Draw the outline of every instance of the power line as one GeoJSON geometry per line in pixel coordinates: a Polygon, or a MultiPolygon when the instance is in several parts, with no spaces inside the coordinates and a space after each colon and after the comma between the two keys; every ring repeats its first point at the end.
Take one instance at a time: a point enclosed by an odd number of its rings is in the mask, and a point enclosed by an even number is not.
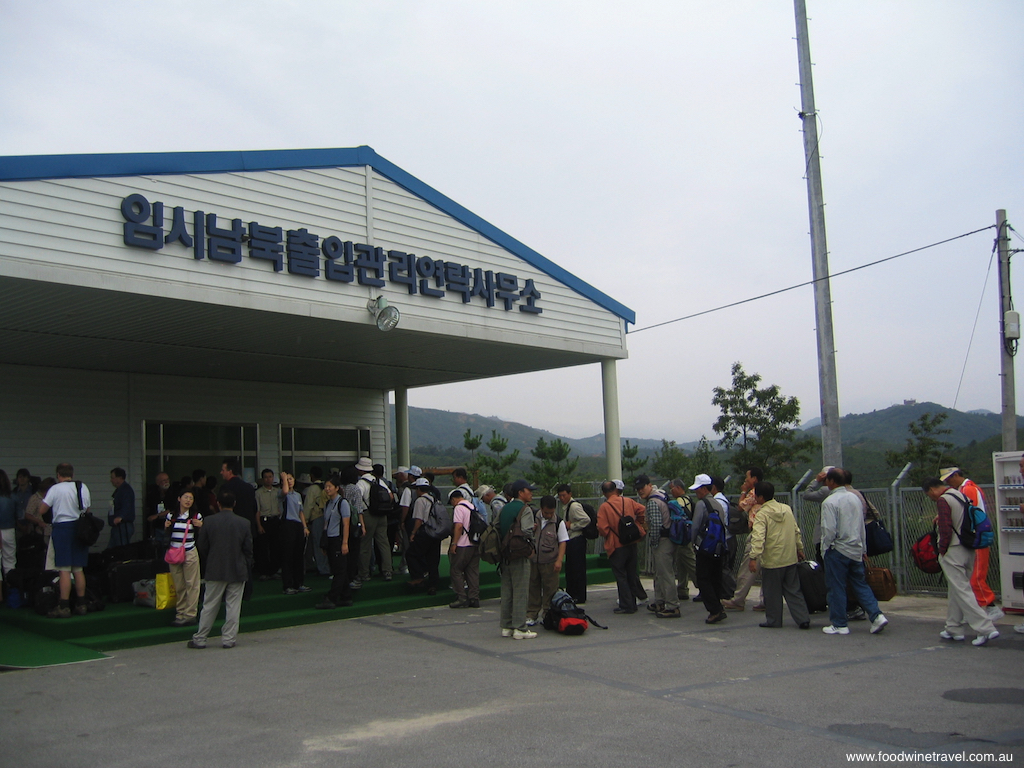
{"type": "Polygon", "coordinates": [[[633,334],[701,316],[773,296],[813,284],[819,281],[837,277],[944,244],[995,228],[995,224],[891,256],[838,272],[763,294],[670,320],[636,329],[627,333],[633,334]]]}
{"type": "Polygon", "coordinates": [[[974,323],[968,345],[959,381],[957,387],[952,407],[955,410],[961,388],[966,371],[967,365],[983,303],[985,293],[993,264],[998,248],[998,237],[993,246],[989,263],[984,282],[974,323]]]}

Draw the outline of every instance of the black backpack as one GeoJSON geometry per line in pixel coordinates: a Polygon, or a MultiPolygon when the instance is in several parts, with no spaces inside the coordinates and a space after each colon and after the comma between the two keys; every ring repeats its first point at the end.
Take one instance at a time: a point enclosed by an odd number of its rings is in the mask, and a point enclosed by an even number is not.
{"type": "Polygon", "coordinates": [[[629,545],[639,541],[643,534],[634,517],[624,513],[625,506],[623,502],[617,527],[617,533],[619,540],[622,545],[629,545]]]}
{"type": "Polygon", "coordinates": [[[392,514],[395,510],[395,505],[394,498],[389,488],[379,480],[375,479],[370,483],[368,511],[370,515],[383,516],[392,514]]]}
{"type": "Polygon", "coordinates": [[[588,627],[588,622],[601,629],[607,629],[607,627],[600,625],[585,613],[584,609],[580,608],[569,594],[562,590],[557,590],[551,598],[549,607],[544,616],[543,625],[545,629],[568,635],[581,635],[588,627]]]}
{"type": "Polygon", "coordinates": [[[748,513],[743,511],[735,501],[730,501],[728,510],[729,520],[729,533],[736,535],[743,535],[751,532],[748,513]]]}
{"type": "Polygon", "coordinates": [[[597,522],[597,512],[591,504],[581,503],[582,508],[586,512],[590,519],[589,523],[582,531],[582,536],[587,539],[594,540],[599,537],[597,522]]]}
{"type": "Polygon", "coordinates": [[[474,496],[471,502],[473,506],[473,510],[470,516],[470,523],[466,531],[468,537],[471,544],[478,545],[483,534],[486,530],[488,526],[486,514],[486,509],[481,501],[474,496]]]}

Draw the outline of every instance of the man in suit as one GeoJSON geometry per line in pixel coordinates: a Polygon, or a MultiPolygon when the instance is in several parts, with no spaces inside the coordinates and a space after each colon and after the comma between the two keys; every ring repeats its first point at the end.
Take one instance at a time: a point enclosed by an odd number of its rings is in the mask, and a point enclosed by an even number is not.
{"type": "Polygon", "coordinates": [[[206,580],[205,596],[198,630],[188,644],[188,648],[201,649],[206,647],[207,638],[219,612],[221,601],[225,599],[225,622],[221,630],[222,648],[235,647],[243,591],[253,560],[253,541],[250,522],[234,513],[235,499],[232,493],[225,491],[218,498],[222,512],[207,519],[198,534],[197,545],[206,580]]]}

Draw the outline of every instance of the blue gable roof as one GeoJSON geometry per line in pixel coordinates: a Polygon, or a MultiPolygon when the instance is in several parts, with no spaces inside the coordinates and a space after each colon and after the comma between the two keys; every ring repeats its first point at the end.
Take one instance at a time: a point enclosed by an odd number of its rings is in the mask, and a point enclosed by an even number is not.
{"type": "Polygon", "coordinates": [[[239,172],[339,167],[356,167],[369,166],[379,173],[595,303],[631,324],[635,324],[635,312],[603,293],[379,155],[369,146],[355,148],[162,153],[55,155],[0,157],[0,181],[23,181],[57,178],[76,178],[173,174],[239,172]]]}

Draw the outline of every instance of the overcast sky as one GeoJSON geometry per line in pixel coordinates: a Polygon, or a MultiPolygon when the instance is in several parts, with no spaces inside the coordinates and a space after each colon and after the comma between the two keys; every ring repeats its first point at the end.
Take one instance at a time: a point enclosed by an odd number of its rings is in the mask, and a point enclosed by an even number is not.
{"type": "MultiPolygon", "coordinates": [[[[371,146],[389,160],[637,312],[636,329],[811,279],[811,262],[793,5],[788,0],[633,2],[313,2],[31,2],[0,0],[0,155],[371,146]]],[[[836,272],[994,224],[997,207],[1024,233],[1024,4],[1016,0],[807,0],[831,269],[836,272]]],[[[980,301],[981,312],[956,408],[1000,410],[997,271],[988,271],[994,230],[832,280],[841,414],[868,412],[913,398],[953,406],[980,301]]],[[[713,432],[712,387],[728,385],[734,360],[801,400],[803,420],[819,415],[813,291],[809,286],[762,301],[628,336],[629,359],[618,364],[622,434],[687,441],[713,432]]],[[[603,431],[600,368],[586,367],[409,392],[411,405],[481,413],[581,437],[603,431]]]]}

